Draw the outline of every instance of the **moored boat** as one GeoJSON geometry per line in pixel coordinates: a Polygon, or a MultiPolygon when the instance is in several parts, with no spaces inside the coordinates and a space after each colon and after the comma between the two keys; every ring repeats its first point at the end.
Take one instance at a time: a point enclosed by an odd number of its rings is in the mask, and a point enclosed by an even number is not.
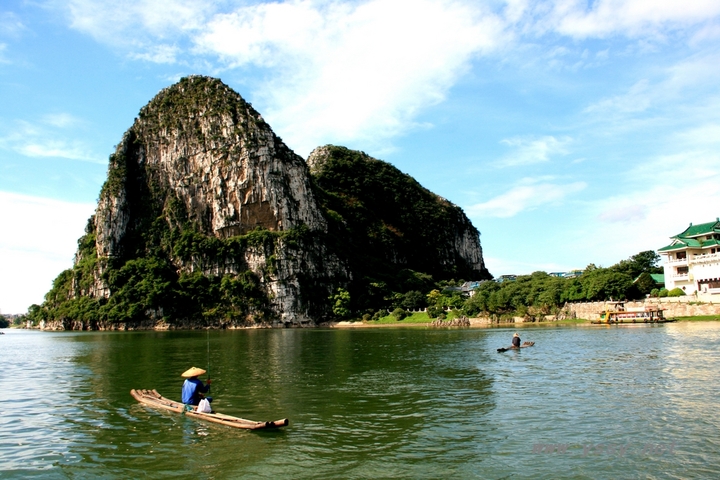
{"type": "Polygon", "coordinates": [[[606,308],[600,314],[600,319],[591,321],[594,324],[612,324],[635,323],[659,323],[674,322],[674,319],[665,319],[661,308],[652,306],[648,306],[633,308],[625,308],[625,302],[619,301],[606,302],[606,308]]]}
{"type": "Polygon", "coordinates": [[[138,402],[153,407],[167,410],[194,418],[237,428],[254,430],[283,427],[288,425],[289,421],[287,418],[274,421],[260,422],[227,415],[215,412],[209,413],[198,412],[195,406],[188,405],[168,399],[159,394],[156,390],[136,390],[134,389],[129,392],[138,402]]]}

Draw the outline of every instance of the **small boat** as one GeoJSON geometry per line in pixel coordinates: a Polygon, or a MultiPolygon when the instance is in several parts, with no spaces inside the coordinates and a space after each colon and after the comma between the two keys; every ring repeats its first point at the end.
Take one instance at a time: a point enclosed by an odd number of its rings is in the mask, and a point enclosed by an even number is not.
{"type": "Polygon", "coordinates": [[[505,348],[498,348],[497,351],[500,352],[504,352],[510,350],[516,350],[521,348],[525,348],[534,346],[535,342],[531,342],[525,341],[521,346],[517,347],[513,346],[505,348]]]}
{"type": "Polygon", "coordinates": [[[283,427],[288,425],[289,421],[287,418],[275,421],[261,422],[230,416],[215,412],[209,413],[197,412],[195,406],[185,404],[168,399],[159,394],[156,390],[136,390],[134,389],[129,392],[138,402],[150,406],[167,410],[194,418],[237,428],[254,430],[283,427]]]}

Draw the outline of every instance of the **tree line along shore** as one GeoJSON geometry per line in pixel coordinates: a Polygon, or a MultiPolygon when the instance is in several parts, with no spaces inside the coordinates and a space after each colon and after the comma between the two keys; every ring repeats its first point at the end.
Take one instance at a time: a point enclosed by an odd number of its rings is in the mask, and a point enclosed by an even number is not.
{"type": "MultiPolygon", "coordinates": [[[[654,251],[644,251],[605,269],[591,264],[576,278],[557,277],[541,271],[518,276],[512,281],[497,282],[492,280],[481,282],[469,298],[458,290],[465,280],[454,280],[434,282],[429,275],[406,270],[407,284],[413,287],[404,292],[395,292],[383,298],[377,309],[367,308],[358,312],[352,308],[353,302],[348,291],[339,288],[331,297],[334,316],[332,323],[364,322],[369,325],[429,323],[437,319],[449,321],[461,317],[492,323],[511,323],[520,320],[530,322],[560,321],[565,323],[585,321],[570,314],[566,307],[570,304],[582,302],[601,302],[611,300],[634,300],[685,295],[682,291],[668,291],[658,287],[651,274],[660,273],[659,257],[654,251]]],[[[38,325],[42,319],[34,317],[32,310],[26,315],[20,315],[2,320],[7,325],[26,325],[29,320],[32,325],[38,325]]],[[[677,319],[720,320],[720,314],[682,316],[677,319]]]]}

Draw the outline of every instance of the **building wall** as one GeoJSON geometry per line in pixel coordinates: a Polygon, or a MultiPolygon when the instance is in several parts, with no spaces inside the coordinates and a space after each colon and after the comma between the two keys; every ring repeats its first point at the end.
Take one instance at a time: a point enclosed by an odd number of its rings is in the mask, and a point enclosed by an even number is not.
{"type": "Polygon", "coordinates": [[[697,292],[700,285],[700,293],[720,293],[720,288],[713,288],[701,281],[711,279],[720,279],[720,253],[708,253],[702,254],[698,251],[686,251],[687,258],[683,260],[676,260],[677,251],[661,255],[664,259],[663,264],[666,289],[671,290],[677,287],[682,288],[687,295],[697,292]],[[677,272],[678,267],[687,267],[688,271],[687,275],[679,275],[677,272]]]}

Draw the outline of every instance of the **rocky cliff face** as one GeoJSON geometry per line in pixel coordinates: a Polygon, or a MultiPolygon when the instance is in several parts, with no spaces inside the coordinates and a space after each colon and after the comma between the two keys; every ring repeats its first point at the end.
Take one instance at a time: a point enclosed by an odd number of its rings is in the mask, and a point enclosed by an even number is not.
{"type": "Polygon", "coordinates": [[[307,162],[290,150],[246,101],[219,80],[193,75],[164,90],[145,106],[110,158],[108,176],[100,195],[97,209],[79,243],[74,266],[59,275],[38,314],[43,319],[68,328],[135,328],[142,326],[233,326],[314,324],[333,317],[331,296],[350,292],[353,304],[341,306],[359,312],[387,307],[388,298],[408,290],[421,290],[438,280],[491,278],[484,266],[478,233],[461,209],[420,186],[415,180],[388,164],[342,147],[323,147],[315,150],[307,162]]]}
{"type": "Polygon", "coordinates": [[[286,147],[257,112],[236,93],[219,81],[203,77],[189,77],[161,92],[144,108],[111,157],[107,181],[102,190],[94,220],[98,268],[90,291],[74,293],[109,298],[113,292],[102,274],[111,259],[117,264],[149,253],[158,246],[152,242],[164,239],[148,234],[154,227],[170,238],[191,230],[195,243],[204,241],[203,237],[226,239],[246,235],[257,229],[278,233],[304,230],[304,237],[289,244],[287,236],[277,235],[271,241],[226,253],[197,250],[181,255],[176,248],[166,252],[177,274],[190,274],[198,271],[207,276],[237,275],[250,270],[256,275],[269,299],[269,314],[283,322],[303,323],[326,314],[321,305],[312,305],[301,292],[300,280],[309,281],[323,290],[320,297],[329,295],[333,283],[342,284],[348,275],[339,259],[328,252],[314,233],[324,233],[327,227],[311,189],[308,170],[304,160],[286,147]]]}
{"type": "MultiPolygon", "coordinates": [[[[258,227],[281,232],[304,224],[313,230],[325,230],[325,222],[316,205],[310,186],[305,161],[285,146],[256,111],[237,94],[219,81],[201,77],[190,77],[158,94],[140,113],[140,117],[122,140],[110,166],[112,178],[114,170],[132,171],[124,162],[131,161],[144,170],[145,181],[159,193],[172,192],[185,209],[187,220],[194,223],[204,233],[223,238],[244,234],[258,227]]],[[[126,191],[106,187],[101,197],[97,215],[98,253],[111,256],[117,255],[129,219],[120,213],[129,205],[126,191]]]]}

